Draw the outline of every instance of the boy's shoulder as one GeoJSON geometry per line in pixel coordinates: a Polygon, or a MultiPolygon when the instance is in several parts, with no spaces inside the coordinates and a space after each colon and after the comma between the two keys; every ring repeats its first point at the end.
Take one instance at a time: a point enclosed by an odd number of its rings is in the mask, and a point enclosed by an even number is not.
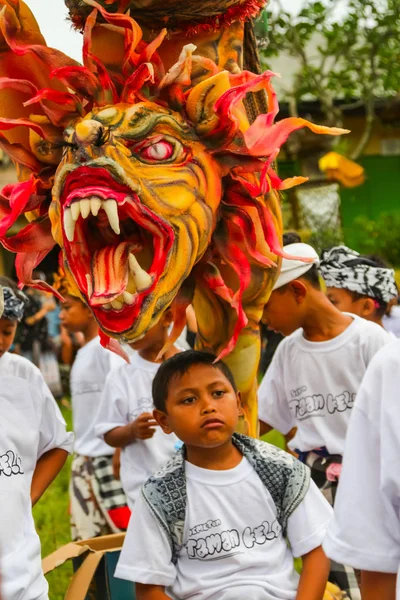
{"type": "Polygon", "coordinates": [[[353,318],[353,326],[351,329],[354,335],[363,335],[367,334],[372,337],[377,337],[384,340],[390,340],[390,334],[382,327],[376,323],[363,318],[353,314],[345,313],[353,318]]]}
{"type": "MultiPolygon", "coordinates": [[[[310,481],[310,472],[307,466],[302,463],[291,454],[259,439],[254,439],[239,433],[234,433],[232,439],[233,443],[247,460],[270,492],[275,504],[281,505],[283,510],[291,512],[290,502],[296,503],[299,497],[303,498],[308,489],[310,481]]],[[[169,461],[147,480],[143,487],[144,496],[162,498],[169,497],[179,490],[183,490],[186,486],[185,469],[185,446],[175,453],[169,461]]]]}
{"type": "Polygon", "coordinates": [[[0,409],[5,417],[10,416],[10,413],[15,411],[22,412],[27,419],[33,424],[32,419],[37,419],[39,414],[39,420],[43,410],[44,400],[37,386],[25,378],[17,375],[12,374],[10,375],[0,375],[0,409]],[[7,406],[12,407],[12,411],[7,410],[7,406]]]}
{"type": "Polygon", "coordinates": [[[41,373],[37,366],[33,364],[30,360],[21,355],[8,352],[2,357],[2,363],[4,360],[4,366],[7,370],[7,374],[16,376],[16,377],[29,380],[33,377],[38,376],[42,377],[41,373]]]}
{"type": "Polygon", "coordinates": [[[129,386],[132,390],[132,382],[134,381],[136,390],[142,381],[147,385],[148,381],[153,379],[160,365],[157,363],[152,363],[143,359],[136,352],[129,356],[129,363],[124,361],[121,363],[113,366],[107,376],[107,382],[116,383],[121,387],[129,386]]]}

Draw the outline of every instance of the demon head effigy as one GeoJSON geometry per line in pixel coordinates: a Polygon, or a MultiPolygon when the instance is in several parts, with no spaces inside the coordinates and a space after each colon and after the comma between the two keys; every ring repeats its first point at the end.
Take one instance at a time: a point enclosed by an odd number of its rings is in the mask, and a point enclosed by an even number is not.
{"type": "Polygon", "coordinates": [[[61,260],[69,281],[93,312],[102,330],[104,343],[110,338],[132,341],[144,335],[169,305],[174,307],[175,323],[170,341],[175,340],[184,324],[186,306],[193,302],[199,326],[198,347],[211,349],[230,363],[242,391],[247,420],[255,432],[256,414],[254,391],[259,353],[258,325],[277,272],[281,250],[281,223],[278,191],[302,182],[302,177],[281,181],[272,167],[280,148],[291,132],[305,126],[317,133],[342,134],[295,117],[274,122],[279,109],[271,83],[272,73],[257,74],[241,69],[242,21],[258,11],[264,2],[224,2],[230,5],[230,28],[221,27],[221,20],[209,19],[207,29],[167,36],[167,29],[150,32],[144,24],[145,34],[126,9],[147,11],[150,3],[83,0],[68,2],[74,22],[83,28],[83,66],[47,46],[30,11],[22,0],[1,0],[0,24],[2,35],[0,51],[0,144],[17,165],[19,183],[5,186],[0,197],[0,242],[16,254],[16,268],[21,284],[43,287],[45,283],[32,280],[32,271],[57,243],[61,249],[61,260]],[[269,109],[250,125],[243,102],[248,92],[265,91],[269,109]],[[30,222],[14,236],[7,233],[22,214],[30,222]]]}

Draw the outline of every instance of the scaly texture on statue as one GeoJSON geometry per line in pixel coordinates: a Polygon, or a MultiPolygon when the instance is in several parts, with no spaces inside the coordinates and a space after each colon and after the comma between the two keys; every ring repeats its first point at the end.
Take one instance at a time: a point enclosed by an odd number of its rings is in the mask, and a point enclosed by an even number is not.
{"type": "Polygon", "coordinates": [[[248,430],[256,434],[256,372],[259,356],[259,322],[277,273],[281,248],[281,219],[277,191],[304,181],[302,177],[281,181],[272,167],[280,148],[291,132],[305,126],[318,133],[343,133],[293,118],[274,123],[279,108],[271,84],[272,72],[256,75],[239,69],[238,61],[232,73],[226,70],[229,34],[221,32],[217,64],[208,56],[198,55],[193,44],[184,45],[177,60],[167,71],[161,57],[165,30],[147,44],[137,23],[127,14],[109,13],[93,0],[85,0],[93,8],[85,22],[82,66],[55,50],[46,47],[32,14],[21,0],[1,0],[0,26],[3,37],[0,48],[0,144],[17,164],[20,183],[5,186],[0,197],[0,240],[7,249],[17,253],[16,268],[21,284],[45,287],[44,282],[32,280],[32,271],[56,244],[60,245],[66,275],[93,312],[101,328],[104,345],[112,338],[132,341],[143,337],[168,306],[173,306],[176,321],[169,343],[175,340],[184,324],[186,306],[193,301],[199,325],[199,347],[211,349],[228,361],[242,390],[248,430]],[[248,91],[266,90],[270,109],[249,126],[242,103],[248,91]],[[107,31],[113,37],[106,66],[94,50],[102,39],[102,55],[106,54],[107,31]],[[6,234],[22,214],[31,222],[16,235],[6,234]]]}

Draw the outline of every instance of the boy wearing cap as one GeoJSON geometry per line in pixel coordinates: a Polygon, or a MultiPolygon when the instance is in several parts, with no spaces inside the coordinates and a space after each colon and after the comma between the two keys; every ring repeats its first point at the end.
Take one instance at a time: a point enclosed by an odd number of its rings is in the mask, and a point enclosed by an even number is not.
{"type": "Polygon", "coordinates": [[[398,292],[395,280],[395,274],[393,269],[389,268],[383,260],[376,256],[364,256],[345,246],[338,246],[323,252],[320,264],[320,271],[327,287],[327,298],[340,310],[355,314],[384,327],[383,318],[388,310],[389,304],[397,298],[398,292]]]}
{"type": "MultiPolygon", "coordinates": [[[[273,427],[286,435],[295,426],[298,430],[289,445],[311,469],[312,478],[333,506],[340,471],[347,429],[356,395],[369,362],[378,350],[390,341],[388,334],[376,324],[354,315],[340,312],[321,291],[317,264],[318,256],[313,248],[305,244],[292,244],[283,248],[290,258],[283,258],[281,272],[265,309],[263,319],[269,328],[288,336],[281,343],[261,384],[259,391],[259,412],[261,435],[273,427]]],[[[356,581],[349,582],[348,574],[342,573],[343,579],[337,576],[335,582],[343,589],[357,589],[356,581]]],[[[352,598],[360,597],[355,592],[352,598]]]]}

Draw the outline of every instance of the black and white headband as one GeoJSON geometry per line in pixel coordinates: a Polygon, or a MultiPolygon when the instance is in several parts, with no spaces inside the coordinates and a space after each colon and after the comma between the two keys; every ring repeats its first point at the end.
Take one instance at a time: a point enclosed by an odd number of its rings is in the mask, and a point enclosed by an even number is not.
{"type": "Polygon", "coordinates": [[[23,317],[24,313],[25,306],[28,300],[24,293],[20,291],[16,292],[9,287],[3,285],[2,289],[4,302],[4,307],[3,311],[2,318],[12,321],[21,321],[23,317]]]}
{"type": "Polygon", "coordinates": [[[389,302],[398,296],[398,290],[395,282],[394,269],[378,267],[374,261],[363,257],[357,252],[350,249],[345,246],[338,246],[322,253],[320,265],[320,271],[327,287],[346,289],[374,299],[380,304],[389,302]]]}

